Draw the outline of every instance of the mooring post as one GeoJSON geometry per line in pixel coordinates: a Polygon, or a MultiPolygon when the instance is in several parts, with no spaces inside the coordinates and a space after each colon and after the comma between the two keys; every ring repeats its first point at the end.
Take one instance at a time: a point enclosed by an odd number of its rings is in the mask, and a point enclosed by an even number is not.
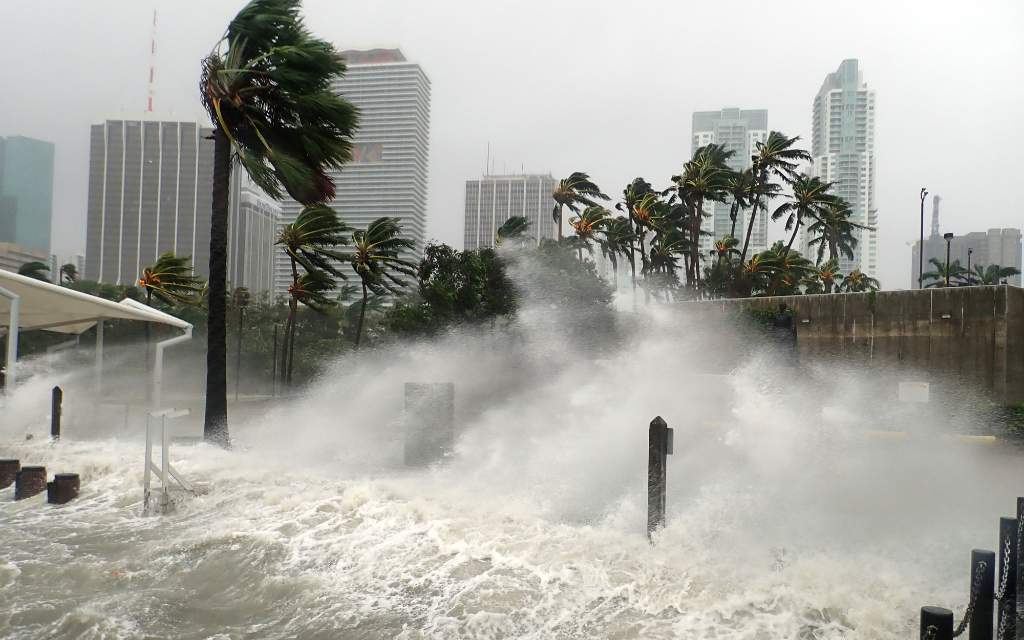
{"type": "Polygon", "coordinates": [[[51,438],[59,441],[61,433],[62,403],[63,392],[59,386],[54,386],[52,390],[51,407],[51,438]]]}
{"type": "Polygon", "coordinates": [[[15,488],[15,500],[20,500],[31,497],[46,490],[46,471],[45,467],[39,466],[24,466],[16,473],[15,488]]]}
{"type": "Polygon", "coordinates": [[[1017,559],[1018,518],[1000,517],[999,555],[1000,575],[1000,588],[1003,589],[998,607],[997,628],[1003,630],[999,635],[1000,639],[1016,638],[1016,626],[1017,559]]]}
{"type": "Polygon", "coordinates": [[[926,606],[921,608],[920,626],[920,640],[953,640],[953,612],[946,608],[931,606],[926,606]]]}
{"type": "Polygon", "coordinates": [[[53,481],[47,484],[47,501],[51,504],[65,504],[78,496],[80,487],[80,480],[78,474],[55,474],[53,481]]]}
{"type": "Polygon", "coordinates": [[[996,555],[994,551],[975,549],[971,552],[970,588],[972,595],[977,588],[974,610],[968,626],[970,640],[993,640],[993,620],[996,555]],[[975,581],[980,575],[980,583],[976,585],[975,581]]]}
{"type": "Polygon", "coordinates": [[[651,422],[649,428],[648,489],[648,509],[647,532],[650,540],[656,530],[664,527],[666,522],[666,456],[672,453],[673,430],[668,427],[663,417],[657,416],[651,422]]]}
{"type": "Polygon", "coordinates": [[[0,489],[6,488],[15,482],[16,476],[20,468],[20,461],[16,459],[0,459],[0,489]]]}

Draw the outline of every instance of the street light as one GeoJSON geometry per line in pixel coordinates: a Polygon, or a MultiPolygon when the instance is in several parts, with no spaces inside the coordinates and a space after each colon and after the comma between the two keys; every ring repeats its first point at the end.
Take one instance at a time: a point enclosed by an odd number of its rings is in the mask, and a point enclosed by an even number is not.
{"type": "Polygon", "coordinates": [[[951,270],[950,261],[950,253],[951,241],[955,235],[952,233],[946,233],[942,236],[946,241],[947,246],[946,265],[946,279],[945,286],[948,288],[950,285],[950,274],[951,270]]]}
{"type": "Polygon", "coordinates": [[[972,285],[971,266],[971,262],[973,250],[972,248],[968,247],[967,252],[967,279],[968,285],[972,285]]]}
{"type": "Polygon", "coordinates": [[[924,242],[924,203],[928,192],[926,188],[921,188],[920,195],[920,230],[919,253],[919,275],[918,279],[919,289],[923,289],[923,264],[924,242]]]}

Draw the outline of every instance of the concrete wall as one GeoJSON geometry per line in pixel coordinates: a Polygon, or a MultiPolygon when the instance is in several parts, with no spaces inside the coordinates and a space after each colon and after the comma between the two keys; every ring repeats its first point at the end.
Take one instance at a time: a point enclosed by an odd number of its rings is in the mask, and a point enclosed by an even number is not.
{"type": "Polygon", "coordinates": [[[798,348],[801,358],[841,358],[861,359],[869,366],[883,366],[911,370],[932,380],[973,387],[987,391],[996,401],[1006,404],[1024,403],[1024,289],[1003,285],[861,293],[789,296],[720,300],[696,303],[705,307],[716,305],[724,312],[748,309],[776,310],[781,302],[794,310],[798,348]]]}

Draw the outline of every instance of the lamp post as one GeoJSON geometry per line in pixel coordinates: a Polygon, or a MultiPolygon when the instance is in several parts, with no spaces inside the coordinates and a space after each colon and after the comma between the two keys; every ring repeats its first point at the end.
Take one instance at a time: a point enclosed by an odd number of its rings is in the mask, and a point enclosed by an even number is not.
{"type": "Polygon", "coordinates": [[[950,277],[951,267],[950,263],[951,241],[954,237],[954,233],[945,233],[942,237],[946,240],[947,250],[945,270],[946,271],[945,278],[945,285],[948,289],[950,285],[950,277]]]}
{"type": "Polygon", "coordinates": [[[923,289],[923,264],[924,242],[924,203],[928,192],[926,188],[921,188],[920,195],[920,229],[919,252],[919,272],[918,281],[919,289],[923,289]]]}
{"type": "Polygon", "coordinates": [[[968,246],[967,253],[967,279],[968,285],[972,284],[973,278],[971,274],[971,264],[973,249],[968,246]]]}

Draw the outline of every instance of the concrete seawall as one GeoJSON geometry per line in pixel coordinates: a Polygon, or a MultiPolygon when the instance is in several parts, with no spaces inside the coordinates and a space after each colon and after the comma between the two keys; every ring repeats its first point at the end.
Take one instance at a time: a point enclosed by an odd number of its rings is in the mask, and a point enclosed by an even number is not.
{"type": "Polygon", "coordinates": [[[1007,285],[998,285],[881,292],[786,296],[720,300],[691,303],[707,309],[716,305],[724,312],[750,310],[775,311],[782,302],[794,310],[798,350],[801,358],[842,358],[863,360],[868,365],[904,368],[955,384],[968,385],[985,391],[1002,404],[1024,403],[1024,289],[1007,285]]]}

